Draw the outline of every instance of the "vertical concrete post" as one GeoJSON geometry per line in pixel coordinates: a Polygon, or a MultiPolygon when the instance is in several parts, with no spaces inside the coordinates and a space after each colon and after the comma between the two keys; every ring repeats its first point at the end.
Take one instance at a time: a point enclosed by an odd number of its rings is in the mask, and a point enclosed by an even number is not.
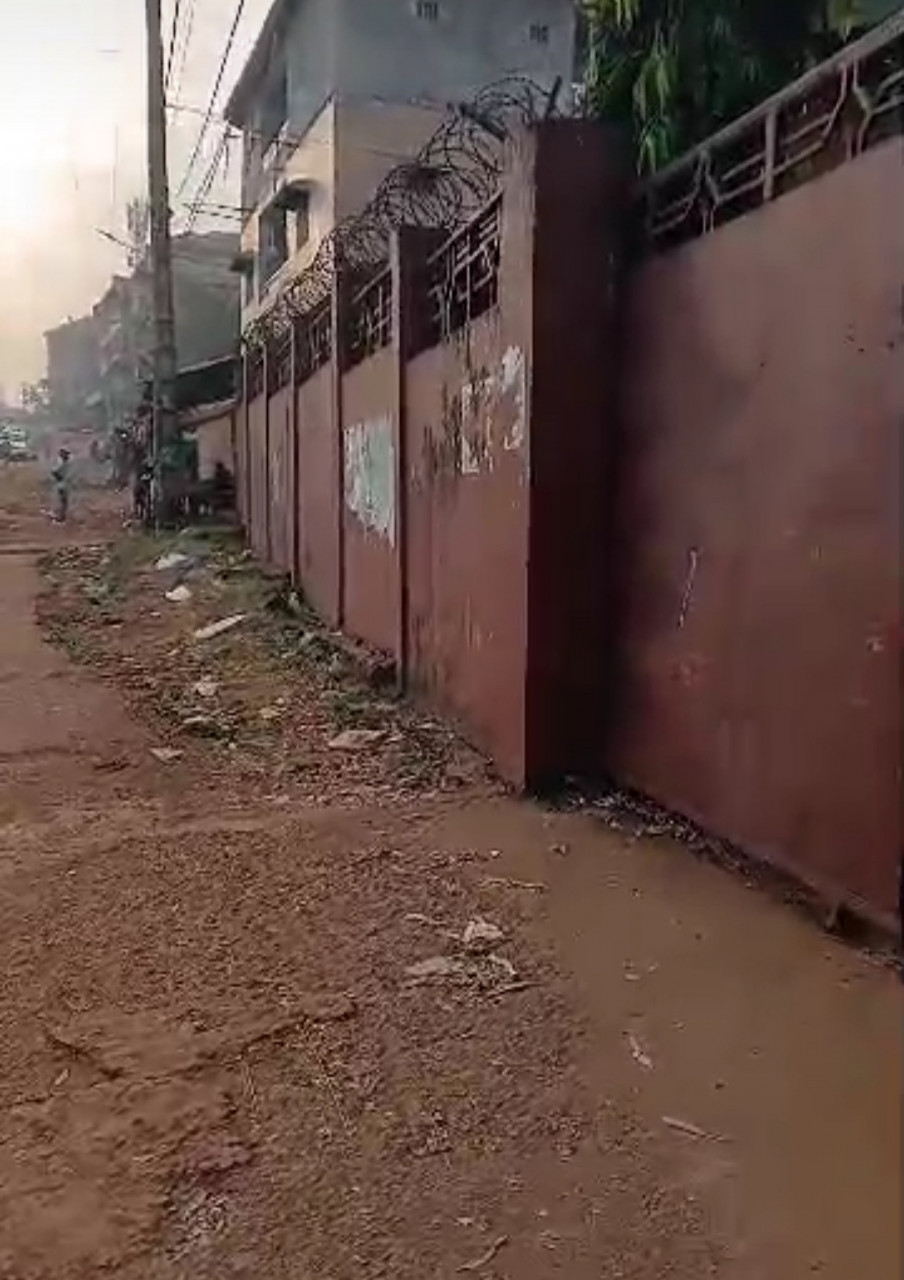
{"type": "Polygon", "coordinates": [[[397,672],[399,688],[404,691],[408,686],[410,674],[410,558],[408,519],[410,488],[408,458],[407,367],[416,350],[419,310],[419,294],[423,283],[420,277],[429,254],[445,237],[442,231],[404,226],[394,233],[391,244],[393,348],[396,354],[394,398],[394,420],[396,424],[396,547],[398,563],[399,607],[397,650],[397,672]]]}
{"type": "Polygon", "coordinates": [[[265,341],[263,347],[263,379],[264,415],[263,464],[264,524],[264,536],[265,558],[268,565],[272,564],[271,523],[270,443],[270,354],[269,343],[265,341]]]}
{"type": "Polygon", "coordinates": [[[301,581],[300,542],[300,459],[301,451],[297,377],[298,359],[298,326],[294,315],[291,322],[289,386],[290,402],[290,463],[291,485],[291,537],[290,562],[293,581],[297,584],[301,581]]]}
{"type": "Polygon", "coordinates": [[[393,420],[395,424],[396,549],[398,573],[398,626],[396,648],[397,660],[396,667],[397,685],[402,692],[407,688],[409,663],[408,487],[407,474],[406,369],[411,344],[408,331],[412,310],[408,297],[412,264],[409,253],[409,241],[404,231],[400,230],[393,234],[390,248],[392,307],[392,348],[394,352],[393,420]]]}
{"type": "Polygon", "coordinates": [[[346,571],[345,524],[345,467],[343,389],[343,378],[345,366],[348,291],[346,270],[337,256],[333,276],[330,301],[331,309],[331,365],[333,414],[336,445],[336,472],[335,477],[337,522],[337,597],[335,610],[336,626],[341,629],[345,625],[346,571]]]}
{"type": "Polygon", "coordinates": [[[600,124],[563,119],[542,124],[534,134],[534,220],[530,450],[530,502],[527,695],[527,775],[532,785],[599,768],[606,722],[613,572],[616,553],[610,525],[618,427],[619,289],[629,176],[616,137],[600,124]]]}
{"type": "Polygon", "coordinates": [[[247,346],[243,344],[242,350],[241,383],[241,399],[239,410],[243,417],[244,428],[242,442],[243,446],[241,464],[241,493],[238,487],[239,476],[238,465],[239,449],[235,453],[235,463],[238,500],[241,504],[240,517],[246,539],[250,536],[250,497],[249,432],[249,358],[247,346]]]}

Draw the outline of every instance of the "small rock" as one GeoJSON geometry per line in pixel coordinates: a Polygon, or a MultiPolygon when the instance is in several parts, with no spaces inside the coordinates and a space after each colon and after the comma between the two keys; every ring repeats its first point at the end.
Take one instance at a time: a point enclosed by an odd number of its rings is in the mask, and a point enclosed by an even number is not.
{"type": "Polygon", "coordinates": [[[487,957],[487,961],[503,971],[510,982],[517,978],[517,972],[515,966],[507,958],[491,952],[487,957]]]}
{"type": "Polygon", "coordinates": [[[651,1070],[654,1066],[652,1059],[634,1033],[630,1031],[626,1033],[626,1037],[631,1055],[641,1068],[645,1070],[651,1070]]]}
{"type": "Polygon", "coordinates": [[[206,676],[201,679],[191,686],[191,693],[197,696],[206,699],[214,698],[219,688],[219,683],[209,676],[206,676]]]}
{"type": "Polygon", "coordinates": [[[187,566],[192,563],[192,557],[180,552],[171,552],[163,555],[156,561],[155,566],[156,570],[163,572],[187,566]]]}
{"type": "Polygon", "coordinates": [[[696,1138],[706,1138],[711,1136],[703,1129],[694,1123],[678,1117],[667,1116],[663,1116],[662,1119],[663,1124],[672,1129],[696,1138]]]}
{"type": "Polygon", "coordinates": [[[165,593],[165,599],[172,603],[187,603],[192,597],[192,593],[189,587],[184,584],[180,584],[165,593]]]}
{"type": "Polygon", "coordinates": [[[384,740],[386,736],[386,730],[352,729],[340,734],[329,742],[328,746],[335,750],[358,751],[363,750],[384,740]]]}
{"type": "Polygon", "coordinates": [[[224,726],[211,716],[198,714],[188,716],[181,721],[182,730],[204,737],[216,737],[222,735],[225,731],[224,726]]]}
{"type": "Polygon", "coordinates": [[[241,624],[246,619],[247,614],[241,613],[218,620],[194,631],[193,638],[198,641],[203,641],[214,638],[231,630],[241,624]]]}
{"type": "Polygon", "coordinates": [[[261,720],[265,722],[272,722],[279,718],[280,714],[280,709],[276,707],[264,707],[259,710],[258,715],[261,720]]]}
{"type": "Polygon", "coordinates": [[[182,750],[168,747],[156,747],[150,749],[150,754],[161,763],[169,763],[178,759],[184,754],[182,750]]]}
{"type": "Polygon", "coordinates": [[[419,981],[428,981],[434,979],[447,979],[462,976],[467,973],[467,968],[462,962],[446,956],[435,956],[415,963],[407,967],[405,972],[408,977],[419,981]]]}
{"type": "Polygon", "coordinates": [[[478,917],[469,921],[462,934],[462,941],[466,949],[472,952],[478,953],[490,950],[496,944],[503,940],[505,936],[503,930],[494,924],[478,917]]]}

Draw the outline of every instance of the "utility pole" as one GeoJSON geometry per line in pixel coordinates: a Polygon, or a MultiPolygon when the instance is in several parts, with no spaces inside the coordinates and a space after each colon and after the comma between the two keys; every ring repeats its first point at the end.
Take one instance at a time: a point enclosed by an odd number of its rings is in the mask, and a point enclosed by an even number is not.
{"type": "Polygon", "coordinates": [[[153,377],[153,416],[154,506],[156,521],[171,517],[170,487],[173,479],[172,463],[164,465],[167,456],[181,436],[175,407],[176,357],[168,171],[167,166],[166,115],[164,92],[164,60],[161,27],[161,0],[146,0],[148,103],[148,169],[150,248],[154,328],[153,377]]]}

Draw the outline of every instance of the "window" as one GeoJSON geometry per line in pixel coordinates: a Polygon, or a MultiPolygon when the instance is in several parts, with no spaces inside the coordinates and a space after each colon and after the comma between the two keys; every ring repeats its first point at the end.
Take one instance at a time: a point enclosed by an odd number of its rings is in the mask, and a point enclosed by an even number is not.
{"type": "Polygon", "coordinates": [[[266,150],[278,135],[288,116],[288,81],[285,67],[279,67],[264,91],[260,105],[260,129],[262,150],[266,150]]]}
{"type": "Polygon", "coordinates": [[[295,253],[299,252],[309,241],[311,232],[310,217],[310,199],[308,191],[297,194],[294,210],[295,242],[295,253]]]}
{"type": "Polygon", "coordinates": [[[242,304],[245,308],[249,307],[253,304],[255,296],[255,274],[253,262],[242,274],[242,304]]]}
{"type": "Polygon", "coordinates": [[[548,24],[532,23],[529,30],[530,39],[533,43],[543,45],[548,45],[550,38],[550,30],[548,24]]]}
{"type": "Polygon", "coordinates": [[[439,0],[416,0],[415,7],[415,13],[418,18],[430,22],[437,22],[440,15],[440,11],[439,0]]]}
{"type": "Polygon", "coordinates": [[[258,286],[262,292],[271,279],[284,264],[288,257],[288,242],[286,209],[272,205],[261,214],[259,226],[258,286]]]}

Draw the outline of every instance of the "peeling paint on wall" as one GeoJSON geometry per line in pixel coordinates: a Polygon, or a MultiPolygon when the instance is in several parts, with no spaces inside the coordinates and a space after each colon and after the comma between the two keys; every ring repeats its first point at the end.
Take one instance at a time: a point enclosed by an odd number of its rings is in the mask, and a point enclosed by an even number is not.
{"type": "Polygon", "coordinates": [[[471,371],[471,377],[448,399],[441,436],[433,450],[432,469],[436,475],[449,469],[461,475],[476,475],[493,470],[495,457],[500,447],[507,452],[517,452],[525,442],[527,389],[525,356],[522,348],[511,346],[505,352],[495,370],[485,366],[471,371]]]}
{"type": "Polygon", "coordinates": [[[500,389],[500,398],[509,397],[513,400],[513,415],[503,440],[503,448],[509,451],[516,451],[523,445],[525,432],[526,398],[526,381],[525,360],[523,351],[517,347],[511,346],[506,350],[501,363],[499,383],[500,389]]]}
{"type": "Polygon", "coordinates": [[[344,437],[345,483],[345,499],[347,507],[365,526],[395,545],[396,533],[396,472],[394,432],[392,418],[388,417],[346,427],[344,437]]]}

